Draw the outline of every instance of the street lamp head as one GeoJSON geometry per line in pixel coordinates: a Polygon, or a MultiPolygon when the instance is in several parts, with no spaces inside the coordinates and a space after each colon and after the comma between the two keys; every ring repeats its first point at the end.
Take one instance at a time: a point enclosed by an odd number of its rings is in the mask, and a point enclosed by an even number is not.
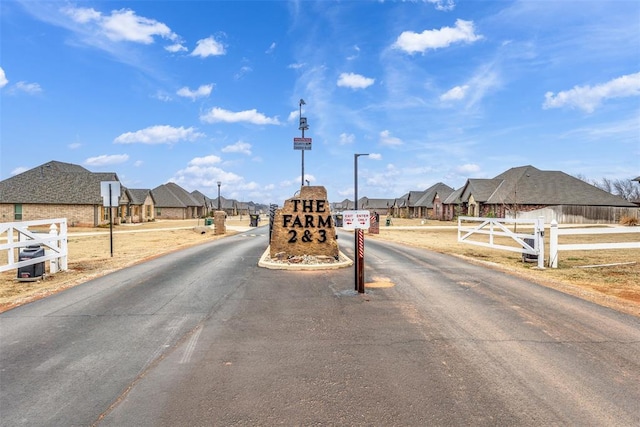
{"type": "Polygon", "coordinates": [[[306,105],[305,101],[302,99],[300,99],[299,103],[300,107],[302,105],[306,105]]]}
{"type": "Polygon", "coordinates": [[[217,181],[217,185],[220,186],[221,185],[221,181],[217,181]]]}

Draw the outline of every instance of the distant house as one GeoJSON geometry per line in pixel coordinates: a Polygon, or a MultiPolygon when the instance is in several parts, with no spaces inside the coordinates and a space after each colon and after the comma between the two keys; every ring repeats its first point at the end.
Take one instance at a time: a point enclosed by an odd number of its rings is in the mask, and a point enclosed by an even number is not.
{"type": "Polygon", "coordinates": [[[512,168],[491,179],[468,179],[461,191],[459,205],[462,214],[470,216],[512,218],[535,218],[543,216],[548,223],[554,219],[561,223],[616,223],[621,216],[638,216],[638,208],[633,203],[598,188],[579,179],[559,171],[543,171],[529,165],[512,168]]]}
{"type": "Polygon", "coordinates": [[[330,204],[332,214],[333,213],[339,213],[345,210],[353,210],[354,208],[354,203],[348,199],[344,199],[343,201],[339,202],[335,202],[330,204]]]}
{"type": "Polygon", "coordinates": [[[386,216],[391,214],[393,205],[394,203],[394,199],[373,199],[364,197],[359,200],[358,207],[359,210],[368,210],[371,214],[376,213],[381,216],[386,216]]]}
{"type": "Polygon", "coordinates": [[[417,209],[416,210],[415,202],[420,199],[423,195],[425,191],[409,191],[409,192],[398,198],[394,200],[394,202],[392,205],[392,214],[394,217],[407,218],[415,218],[416,213],[417,209]]]}
{"type": "Polygon", "coordinates": [[[126,189],[125,193],[127,194],[128,200],[124,214],[124,218],[125,222],[140,223],[154,220],[154,210],[155,204],[150,189],[126,189]]]}
{"type": "Polygon", "coordinates": [[[442,201],[442,208],[443,214],[441,219],[445,221],[450,221],[461,215],[461,210],[462,206],[461,195],[465,187],[461,187],[454,191],[442,201]]]}
{"type": "MultiPolygon", "coordinates": [[[[103,200],[101,196],[101,181],[119,181],[116,173],[93,173],[81,166],[73,164],[55,161],[51,161],[9,178],[0,182],[0,215],[3,222],[59,218],[67,218],[69,226],[96,226],[109,223],[109,208],[103,207],[103,200]]],[[[125,194],[126,189],[121,186],[120,207],[114,207],[112,214],[114,218],[118,218],[122,207],[126,206],[129,197],[125,194]]]]}
{"type": "Polygon", "coordinates": [[[423,191],[411,191],[396,200],[394,206],[394,216],[410,218],[425,218],[434,219],[443,217],[443,210],[442,201],[448,197],[454,190],[446,184],[439,182],[423,191]]]}
{"type": "Polygon", "coordinates": [[[201,210],[198,212],[198,216],[201,217],[212,216],[212,212],[215,210],[214,205],[214,201],[204,194],[197,190],[195,190],[190,193],[194,200],[198,201],[202,201],[203,205],[201,210]]]}
{"type": "Polygon", "coordinates": [[[204,201],[195,199],[190,193],[175,183],[171,182],[159,186],[151,190],[151,194],[155,203],[155,219],[187,219],[196,218],[203,213],[204,205],[204,201]]]}

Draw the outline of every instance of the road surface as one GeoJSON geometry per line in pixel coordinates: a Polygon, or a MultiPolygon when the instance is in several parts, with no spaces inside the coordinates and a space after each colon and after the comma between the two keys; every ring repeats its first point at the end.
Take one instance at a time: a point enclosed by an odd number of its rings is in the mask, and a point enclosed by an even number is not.
{"type": "MultiPolygon", "coordinates": [[[[353,268],[317,271],[281,271],[256,267],[267,244],[267,228],[261,227],[134,266],[0,315],[0,422],[2,426],[63,426],[358,425],[409,425],[539,426],[543,425],[640,426],[640,320],[449,256],[371,240],[365,242],[366,281],[387,285],[355,293],[353,268]]],[[[348,255],[353,255],[353,234],[340,233],[340,247],[348,255]]]]}

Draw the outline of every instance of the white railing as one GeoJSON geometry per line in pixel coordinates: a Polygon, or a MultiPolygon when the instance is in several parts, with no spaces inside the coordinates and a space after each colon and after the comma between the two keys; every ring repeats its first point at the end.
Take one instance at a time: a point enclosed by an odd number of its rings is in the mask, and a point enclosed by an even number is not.
{"type": "Polygon", "coordinates": [[[533,255],[537,256],[538,268],[544,268],[544,222],[542,218],[536,219],[516,219],[494,218],[470,217],[458,217],[458,242],[465,243],[497,249],[523,253],[523,259],[525,254],[533,255]],[[519,233],[507,228],[504,224],[510,224],[527,226],[533,228],[533,233],[519,233]],[[507,237],[513,240],[519,246],[512,246],[499,244],[495,242],[495,237],[507,237]],[[480,241],[470,239],[475,235],[484,235],[488,236],[488,241],[480,241]],[[463,222],[468,223],[476,223],[476,225],[463,225],[463,222]],[[527,241],[532,240],[533,246],[527,241]]]}
{"type": "Polygon", "coordinates": [[[575,228],[559,229],[557,221],[551,221],[550,236],[550,257],[549,264],[551,268],[557,268],[559,251],[576,250],[592,250],[615,249],[640,249],[640,241],[630,242],[590,243],[572,244],[559,244],[558,239],[560,235],[586,235],[609,234],[621,234],[640,233],[640,227],[592,228],[575,228]]]}
{"type": "Polygon", "coordinates": [[[12,270],[44,262],[50,260],[50,273],[67,270],[67,259],[68,255],[67,240],[67,218],[57,219],[40,220],[4,223],[0,223],[0,251],[7,251],[7,263],[0,266],[0,272],[12,270]],[[20,250],[29,246],[39,246],[44,248],[45,256],[19,261],[20,250]],[[29,227],[45,226],[49,224],[49,233],[41,233],[29,230],[29,227]]]}

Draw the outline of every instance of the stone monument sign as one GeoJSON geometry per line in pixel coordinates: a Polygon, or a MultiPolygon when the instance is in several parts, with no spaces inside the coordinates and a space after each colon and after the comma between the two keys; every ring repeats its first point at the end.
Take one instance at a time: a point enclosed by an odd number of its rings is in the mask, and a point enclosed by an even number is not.
{"type": "Polygon", "coordinates": [[[308,255],[332,257],[338,260],[339,250],[336,237],[336,233],[325,187],[321,186],[302,186],[299,195],[285,201],[284,207],[275,212],[271,234],[270,249],[270,257],[275,258],[283,258],[308,255]]]}

